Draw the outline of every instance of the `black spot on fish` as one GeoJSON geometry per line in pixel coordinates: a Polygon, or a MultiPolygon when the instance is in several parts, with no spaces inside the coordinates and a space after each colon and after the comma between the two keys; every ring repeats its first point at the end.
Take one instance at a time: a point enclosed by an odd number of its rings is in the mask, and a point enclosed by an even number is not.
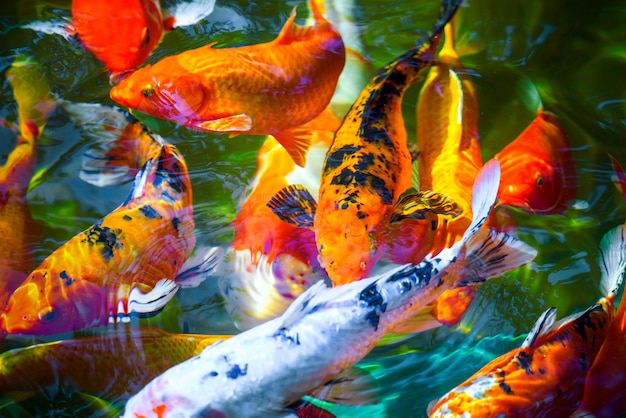
{"type": "Polygon", "coordinates": [[[539,368],[538,371],[540,375],[545,375],[546,371],[542,368],[539,368]]]}
{"type": "Polygon", "coordinates": [[[340,148],[327,155],[323,171],[326,172],[326,171],[335,169],[339,167],[345,158],[346,156],[354,154],[362,148],[359,146],[354,146],[348,145],[340,148]]]}
{"type": "Polygon", "coordinates": [[[288,329],[284,327],[282,327],[272,336],[273,338],[288,342],[295,345],[300,345],[299,336],[300,335],[296,332],[294,336],[288,333],[288,329]]]}
{"type": "Polygon", "coordinates": [[[438,221],[436,219],[431,221],[431,228],[434,232],[437,229],[438,225],[438,221]]]}
{"type": "Polygon", "coordinates": [[[241,376],[245,376],[247,373],[248,364],[245,364],[242,369],[239,365],[235,364],[226,373],[227,378],[232,379],[236,379],[241,376]]]}
{"type": "Polygon", "coordinates": [[[162,217],[152,206],[148,205],[144,205],[139,208],[140,211],[146,218],[151,219],[161,219],[162,217]]]}
{"type": "Polygon", "coordinates": [[[588,366],[588,362],[587,361],[585,352],[581,352],[580,364],[581,366],[581,371],[586,371],[588,366]]]}
{"type": "Polygon", "coordinates": [[[377,310],[373,310],[369,312],[368,313],[365,318],[368,323],[375,329],[376,331],[380,321],[380,315],[378,311],[377,310]]]}
{"type": "Polygon", "coordinates": [[[386,304],[383,297],[379,291],[378,291],[376,283],[372,283],[360,292],[358,299],[366,303],[368,307],[381,307],[383,312],[386,308],[386,304]]]}
{"type": "Polygon", "coordinates": [[[368,217],[369,215],[361,211],[357,211],[357,215],[358,219],[364,219],[368,217]]]}
{"type": "Polygon", "coordinates": [[[123,218],[123,220],[129,221],[133,220],[131,219],[133,218],[128,215],[124,215],[123,218]]]}
{"type": "Polygon", "coordinates": [[[212,377],[214,377],[218,376],[218,372],[214,371],[212,371],[202,376],[201,381],[204,381],[212,377]]]}
{"type": "Polygon", "coordinates": [[[59,277],[66,282],[63,284],[66,286],[70,286],[74,281],[67,273],[64,269],[63,271],[60,272],[59,277]]]}
{"type": "Polygon", "coordinates": [[[508,384],[505,383],[505,372],[500,370],[498,379],[498,383],[501,389],[507,394],[512,394],[513,392],[511,388],[508,384]]]}
{"type": "Polygon", "coordinates": [[[392,203],[393,195],[389,189],[386,186],[385,182],[381,179],[375,176],[370,176],[372,177],[371,184],[372,187],[381,198],[383,203],[387,205],[391,205],[392,203]]]}
{"type": "Polygon", "coordinates": [[[171,221],[173,227],[177,232],[179,231],[178,227],[180,223],[180,219],[176,217],[174,217],[171,221]]]}
{"type": "Polygon", "coordinates": [[[348,209],[349,205],[347,202],[345,202],[341,205],[341,209],[344,210],[348,209]]]}
{"type": "Polygon", "coordinates": [[[367,142],[379,146],[384,146],[388,148],[393,148],[393,143],[387,131],[379,127],[367,126],[362,125],[359,131],[359,135],[367,142]]]}
{"type": "Polygon", "coordinates": [[[416,265],[410,266],[395,273],[385,280],[389,283],[401,280],[409,279],[415,283],[415,285],[420,287],[428,285],[433,275],[437,273],[437,272],[432,263],[427,260],[423,260],[420,264],[416,265]]]}
{"type": "Polygon", "coordinates": [[[107,227],[101,227],[100,222],[87,229],[84,233],[87,237],[80,242],[87,242],[90,246],[99,246],[102,255],[106,262],[110,261],[114,254],[114,250],[118,249],[122,247],[122,243],[118,242],[117,233],[122,232],[119,229],[115,231],[107,227]]]}
{"type": "Polygon", "coordinates": [[[353,167],[358,170],[366,170],[371,166],[372,166],[374,162],[374,158],[373,153],[366,153],[368,154],[360,155],[358,158],[358,163],[353,167]]]}
{"type": "Polygon", "coordinates": [[[516,356],[516,360],[519,365],[526,373],[530,375],[535,373],[532,370],[532,362],[533,360],[532,355],[528,355],[525,351],[520,351],[518,355],[516,356]]]}

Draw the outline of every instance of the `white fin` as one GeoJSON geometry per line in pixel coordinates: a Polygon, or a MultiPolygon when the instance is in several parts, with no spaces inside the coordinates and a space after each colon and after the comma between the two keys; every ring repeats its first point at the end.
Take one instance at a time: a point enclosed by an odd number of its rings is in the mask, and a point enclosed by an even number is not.
{"type": "Polygon", "coordinates": [[[495,202],[500,182],[500,166],[497,160],[491,159],[479,171],[473,185],[472,192],[472,209],[473,217],[472,222],[465,232],[462,240],[465,240],[484,224],[495,202]]]}
{"type": "MultiPolygon", "coordinates": [[[[321,293],[329,289],[323,280],[315,283],[305,291],[302,295],[292,302],[282,316],[282,327],[289,328],[301,318],[307,312],[304,312],[308,306],[312,307],[317,304],[310,304],[313,299],[321,293]]],[[[346,288],[351,287],[348,285],[342,285],[333,289],[346,288]]]]}
{"type": "Polygon", "coordinates": [[[156,163],[155,159],[149,159],[140,170],[135,177],[131,191],[129,195],[129,200],[136,199],[140,197],[144,194],[148,179],[150,173],[154,172],[156,163]]]}
{"type": "Polygon", "coordinates": [[[212,13],[215,5],[215,0],[194,0],[187,2],[179,2],[174,8],[169,11],[169,15],[175,18],[174,27],[179,27],[192,25],[197,23],[212,13]]]}
{"type": "Polygon", "coordinates": [[[444,325],[432,316],[433,305],[426,305],[418,312],[406,320],[398,324],[389,331],[396,334],[414,334],[440,327],[444,325]]]}
{"type": "Polygon", "coordinates": [[[614,297],[617,293],[622,283],[624,270],[626,269],[626,231],[624,225],[620,225],[606,233],[602,239],[600,245],[599,265],[601,270],[601,278],[600,289],[603,295],[609,297],[614,297]]]}
{"type": "Polygon", "coordinates": [[[481,229],[469,238],[462,253],[465,253],[463,264],[463,275],[457,282],[457,286],[464,286],[473,283],[480,283],[490,278],[500,276],[533,260],[537,253],[535,249],[515,238],[504,233],[498,233],[492,230],[481,229]]]}
{"type": "Polygon", "coordinates": [[[27,24],[22,27],[28,29],[47,34],[59,35],[68,40],[72,40],[72,34],[74,31],[73,27],[68,20],[54,19],[56,20],[44,21],[34,21],[27,24]]]}
{"type": "Polygon", "coordinates": [[[76,123],[76,125],[88,135],[90,139],[101,141],[103,135],[108,139],[113,140],[117,138],[119,131],[127,125],[131,121],[126,113],[119,108],[111,106],[94,103],[76,103],[65,100],[59,98],[58,101],[63,109],[76,123]]]}
{"type": "Polygon", "coordinates": [[[323,385],[311,391],[308,395],[321,400],[335,404],[352,406],[375,405],[380,403],[380,390],[374,377],[368,371],[355,367],[351,367],[335,377],[323,385]]]}
{"type": "Polygon", "coordinates": [[[149,313],[157,311],[163,308],[167,303],[176,293],[179,287],[174,281],[167,279],[161,279],[156,284],[152,290],[145,294],[135,287],[130,291],[128,302],[128,311],[138,313],[149,313]]]}
{"type": "Polygon", "coordinates": [[[203,247],[196,250],[194,255],[186,261],[182,267],[180,272],[175,279],[176,284],[183,288],[196,287],[206,280],[209,276],[215,275],[222,261],[223,255],[223,251],[221,247],[203,247]]]}
{"type": "Polygon", "coordinates": [[[527,348],[531,346],[535,341],[537,337],[546,333],[550,330],[552,326],[555,322],[557,310],[553,306],[542,313],[533,326],[528,335],[525,339],[520,348],[527,348]]]}

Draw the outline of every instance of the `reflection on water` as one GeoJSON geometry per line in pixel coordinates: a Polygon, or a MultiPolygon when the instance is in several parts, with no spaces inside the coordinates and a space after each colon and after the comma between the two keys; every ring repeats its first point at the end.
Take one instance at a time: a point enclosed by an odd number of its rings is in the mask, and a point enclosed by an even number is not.
{"type": "MultiPolygon", "coordinates": [[[[461,11],[457,45],[463,62],[476,84],[480,108],[479,133],[484,160],[491,157],[517,136],[532,119],[539,104],[558,116],[571,141],[579,182],[578,203],[561,215],[540,217],[520,211],[512,211],[520,238],[541,251],[533,264],[484,284],[458,327],[435,329],[377,349],[359,365],[378,379],[383,404],[366,407],[335,407],[338,416],[424,416],[427,404],[469,376],[489,360],[519,345],[539,314],[549,306],[556,306],[560,317],[582,310],[598,299],[599,270],[596,261],[597,247],[604,232],[626,220],[626,208],[611,181],[612,172],[607,152],[626,165],[626,93],[623,19],[626,15],[626,1],[588,2],[500,2],[496,0],[468,0],[461,11]]],[[[77,177],[81,156],[91,145],[62,110],[54,111],[40,141],[37,178],[28,196],[32,214],[45,225],[44,236],[35,254],[39,262],[61,244],[119,205],[128,193],[130,184],[100,189],[85,184],[77,177]]],[[[248,183],[256,171],[256,153],[262,142],[259,137],[229,137],[198,132],[157,121],[153,127],[178,147],[186,159],[193,185],[198,244],[228,244],[232,238],[231,222],[248,183]]],[[[52,91],[70,101],[110,103],[108,78],[99,62],[74,43],[20,29],[18,25],[37,19],[69,15],[69,1],[12,1],[0,13],[0,64],[5,71],[16,52],[36,57],[52,91]]],[[[167,34],[148,62],[213,41],[224,47],[273,40],[292,7],[305,2],[222,2],[218,0],[216,10],[201,26],[180,29],[167,34]]],[[[438,8],[437,1],[419,2],[404,1],[390,9],[384,1],[355,1],[355,23],[363,29],[365,47],[376,68],[410,47],[429,29],[438,8]]],[[[174,332],[217,334],[237,332],[225,312],[216,282],[210,280],[194,291],[181,290],[173,303],[160,314],[141,321],[174,332]]],[[[65,396],[62,389],[59,394],[44,396],[8,407],[9,414],[46,416],[49,411],[75,411],[74,416],[105,416],[123,405],[125,397],[112,404],[84,395],[65,396]]],[[[5,78],[0,87],[0,119],[16,120],[16,106],[5,78]]],[[[414,141],[417,88],[407,94],[405,117],[410,140],[414,141]]],[[[0,154],[4,159],[15,142],[9,129],[0,128],[0,154]]],[[[29,338],[4,341],[3,348],[32,343],[29,338]]]]}

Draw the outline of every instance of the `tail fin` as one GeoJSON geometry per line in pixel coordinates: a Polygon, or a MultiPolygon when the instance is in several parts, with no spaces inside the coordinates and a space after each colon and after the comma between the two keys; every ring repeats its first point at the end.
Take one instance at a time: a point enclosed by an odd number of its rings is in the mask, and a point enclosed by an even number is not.
{"type": "Polygon", "coordinates": [[[197,23],[212,13],[215,6],[216,0],[194,0],[190,1],[179,1],[175,7],[166,14],[170,17],[165,19],[165,29],[170,30],[176,27],[189,26],[197,23]]]}
{"type": "Polygon", "coordinates": [[[599,263],[601,270],[601,281],[600,288],[604,296],[610,297],[614,297],[617,293],[622,283],[624,270],[626,269],[626,230],[624,225],[620,225],[606,233],[602,239],[600,245],[600,250],[599,263]]]}

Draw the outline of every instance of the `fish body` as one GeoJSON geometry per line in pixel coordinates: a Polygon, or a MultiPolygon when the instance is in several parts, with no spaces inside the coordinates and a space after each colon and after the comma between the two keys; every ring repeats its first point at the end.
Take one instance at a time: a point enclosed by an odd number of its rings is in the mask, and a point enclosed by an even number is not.
{"type": "MultiPolygon", "coordinates": [[[[599,351],[586,379],[583,400],[575,416],[580,417],[588,416],[603,417],[613,417],[626,412],[626,303],[623,296],[614,320],[610,324],[608,335],[599,351]]],[[[617,184],[626,202],[626,175],[617,161],[612,159],[614,170],[617,176],[617,184]]]]}
{"type": "Polygon", "coordinates": [[[89,393],[110,400],[125,400],[153,378],[169,368],[198,354],[209,345],[229,337],[185,334],[170,334],[155,328],[132,329],[128,326],[97,335],[34,345],[5,352],[0,355],[0,393],[4,397],[17,401],[33,393],[41,393],[43,387],[51,392],[63,388],[89,393]]]}
{"type": "Polygon", "coordinates": [[[243,203],[233,223],[234,237],[226,254],[220,278],[220,288],[227,304],[226,308],[239,328],[246,329],[258,323],[280,315],[295,298],[314,282],[325,276],[317,261],[317,250],[313,231],[283,222],[265,205],[280,189],[294,182],[305,184],[312,189],[319,188],[319,174],[325,153],[330,145],[334,131],[339,125],[339,119],[328,108],[305,126],[311,137],[311,145],[306,155],[306,165],[302,167],[296,165],[283,147],[269,135],[257,155],[258,166],[257,173],[252,183],[252,190],[243,203]]]}
{"type": "Polygon", "coordinates": [[[127,403],[124,416],[129,417],[216,415],[221,416],[263,416],[285,412],[284,408],[362,359],[390,329],[412,315],[413,310],[430,301],[446,288],[467,281],[481,281],[532,260],[536,252],[520,242],[504,234],[494,234],[480,227],[494,200],[498,181],[498,162],[492,161],[478,178],[475,205],[476,220],[461,241],[437,255],[430,255],[419,265],[404,265],[382,275],[329,288],[322,282],[316,283],[291,304],[282,316],[259,325],[228,340],[204,350],[200,355],[169,370],[151,382],[127,403]]]}
{"type": "Polygon", "coordinates": [[[152,116],[172,121],[190,128],[202,131],[235,134],[272,134],[287,150],[297,164],[303,165],[308,142],[299,126],[309,121],[323,111],[334,93],[337,81],[345,63],[345,49],[339,33],[321,16],[312,0],[311,5],[315,18],[315,26],[299,27],[294,23],[295,9],[276,39],[268,43],[230,48],[214,48],[208,45],[165,58],[155,64],[139,69],[111,89],[110,96],[116,102],[152,116]]]}
{"type": "Polygon", "coordinates": [[[475,417],[535,417],[570,416],[582,399],[586,376],[608,334],[610,324],[614,317],[614,298],[621,284],[623,272],[626,267],[626,235],[622,226],[607,233],[601,244],[600,266],[602,271],[601,289],[605,296],[587,310],[555,322],[556,309],[552,308],[543,313],[520,348],[515,349],[493,360],[468,379],[442,397],[429,412],[429,417],[450,417],[454,416],[475,417]]]}
{"type": "Polygon", "coordinates": [[[42,262],[13,294],[9,300],[7,309],[0,319],[0,324],[7,333],[52,334],[103,325],[127,316],[132,312],[152,312],[161,308],[174,294],[182,282],[175,280],[195,246],[191,186],[185,161],[174,146],[163,143],[138,174],[126,202],[92,226],[63,244],[42,262]]]}

